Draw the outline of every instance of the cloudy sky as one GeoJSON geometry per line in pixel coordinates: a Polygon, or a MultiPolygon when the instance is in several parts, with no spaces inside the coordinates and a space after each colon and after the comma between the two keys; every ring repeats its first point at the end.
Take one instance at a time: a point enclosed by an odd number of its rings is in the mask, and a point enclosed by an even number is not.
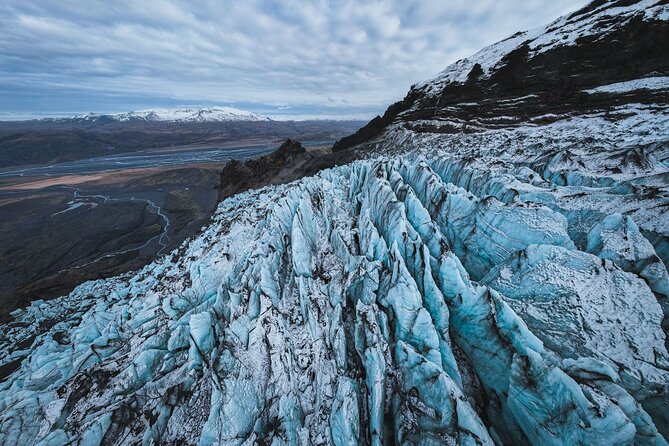
{"type": "Polygon", "coordinates": [[[227,105],[272,115],[372,117],[403,96],[411,84],[432,77],[449,64],[515,32],[539,26],[585,4],[585,0],[399,0],[380,1],[318,0],[246,0],[242,1],[202,0],[99,1],[95,0],[1,0],[0,5],[0,113],[26,113],[103,112],[186,105],[227,105]]]}

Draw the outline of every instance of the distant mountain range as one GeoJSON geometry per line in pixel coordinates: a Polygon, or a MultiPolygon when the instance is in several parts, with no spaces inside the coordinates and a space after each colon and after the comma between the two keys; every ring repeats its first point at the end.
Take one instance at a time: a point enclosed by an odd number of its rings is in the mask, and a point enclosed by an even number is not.
{"type": "Polygon", "coordinates": [[[62,121],[77,121],[90,122],[113,121],[123,122],[134,121],[157,122],[217,122],[240,121],[271,121],[272,119],[266,116],[262,116],[254,113],[230,107],[207,107],[204,108],[152,109],[126,112],[122,113],[109,113],[105,114],[91,113],[83,115],[76,115],[65,118],[45,118],[45,120],[62,121]]]}

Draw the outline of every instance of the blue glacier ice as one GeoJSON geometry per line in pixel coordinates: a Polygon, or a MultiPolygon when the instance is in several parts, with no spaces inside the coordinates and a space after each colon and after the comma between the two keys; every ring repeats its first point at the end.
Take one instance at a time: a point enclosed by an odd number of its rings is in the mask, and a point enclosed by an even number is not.
{"type": "Polygon", "coordinates": [[[669,368],[665,331],[667,272],[662,259],[633,217],[580,204],[585,220],[596,220],[587,231],[574,230],[574,216],[563,200],[567,192],[526,165],[495,168],[466,164],[450,153],[440,155],[380,156],[334,168],[290,184],[247,192],[222,202],[210,225],[197,237],[134,274],[82,284],[69,295],[48,302],[38,301],[14,314],[14,322],[2,326],[2,364],[14,364],[15,370],[0,385],[0,443],[5,444],[183,444],[216,445],[387,444],[633,444],[666,445],[669,368]]]}
{"type": "MultiPolygon", "coordinates": [[[[488,92],[486,84],[494,73],[512,80],[522,58],[551,57],[582,41],[597,42],[622,24],[667,28],[669,5],[666,0],[598,1],[543,28],[517,34],[452,65],[433,80],[414,86],[406,99],[366,127],[363,144],[329,158],[346,163],[288,183],[245,192],[221,201],[209,224],[180,247],[139,270],[105,280],[86,281],[68,294],[48,301],[37,299],[0,324],[0,445],[338,445],[669,445],[669,116],[666,72],[626,81],[639,67],[621,63],[620,83],[598,86],[583,66],[586,90],[574,91],[561,85],[521,85],[488,92]],[[559,115],[505,116],[528,104],[565,101],[566,111],[573,96],[584,109],[559,115]],[[481,88],[482,102],[457,103],[456,92],[481,88]],[[527,89],[543,96],[509,97],[527,89]]],[[[302,173],[306,166],[286,166],[302,173]]]]}

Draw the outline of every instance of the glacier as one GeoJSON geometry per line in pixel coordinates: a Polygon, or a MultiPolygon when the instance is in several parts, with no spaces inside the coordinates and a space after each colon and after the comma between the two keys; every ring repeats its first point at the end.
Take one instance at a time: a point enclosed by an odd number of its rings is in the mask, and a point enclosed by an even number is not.
{"type": "MultiPolygon", "coordinates": [[[[0,445],[360,445],[668,445],[669,433],[669,75],[666,62],[669,5],[664,0],[598,0],[543,27],[516,34],[450,66],[432,80],[414,85],[406,97],[302,171],[311,174],[291,183],[247,191],[222,201],[208,225],[194,238],[140,270],[110,279],[85,282],[69,294],[49,301],[36,300],[0,325],[0,445]]],[[[115,119],[171,120],[264,119],[227,108],[120,114],[115,119]]]]}
{"type": "Polygon", "coordinates": [[[638,132],[638,126],[668,128],[669,115],[634,106],[625,119],[610,121],[602,115],[574,118],[544,127],[443,136],[392,128],[383,146],[365,158],[285,185],[264,187],[225,199],[201,234],[136,273],[81,284],[70,295],[15,311],[13,321],[0,326],[0,352],[5,378],[0,384],[0,444],[100,444],[296,445],[303,444],[414,444],[665,445],[669,424],[669,355],[666,348],[667,292],[666,248],[667,220],[656,206],[669,204],[665,194],[628,193],[669,178],[660,132],[638,132]],[[628,153],[642,153],[616,174],[605,168],[628,153]]]}

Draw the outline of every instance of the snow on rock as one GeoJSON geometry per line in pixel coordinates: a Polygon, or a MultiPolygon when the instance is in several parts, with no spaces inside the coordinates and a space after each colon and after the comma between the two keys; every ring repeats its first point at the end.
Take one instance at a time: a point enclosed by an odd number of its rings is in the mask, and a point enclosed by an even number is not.
{"type": "Polygon", "coordinates": [[[621,93],[639,90],[654,90],[669,89],[669,76],[652,76],[654,77],[649,77],[637,79],[605,85],[592,89],[586,90],[586,93],[594,94],[595,93],[621,93]]]}
{"type": "MultiPolygon", "coordinates": [[[[482,76],[487,77],[501,66],[504,58],[524,45],[528,47],[528,57],[532,57],[561,47],[578,45],[579,39],[588,36],[597,36],[601,38],[634,19],[664,21],[669,20],[669,8],[665,2],[654,0],[633,0],[618,2],[605,1],[593,2],[581,12],[572,13],[559,18],[551,23],[531,30],[516,33],[508,38],[487,47],[471,56],[460,60],[448,66],[434,78],[414,85],[415,90],[421,90],[428,95],[438,95],[448,84],[461,84],[466,83],[477,66],[482,76]]],[[[602,86],[587,92],[591,93],[622,92],[637,89],[667,89],[667,78],[662,76],[648,78],[602,86]]]]}

